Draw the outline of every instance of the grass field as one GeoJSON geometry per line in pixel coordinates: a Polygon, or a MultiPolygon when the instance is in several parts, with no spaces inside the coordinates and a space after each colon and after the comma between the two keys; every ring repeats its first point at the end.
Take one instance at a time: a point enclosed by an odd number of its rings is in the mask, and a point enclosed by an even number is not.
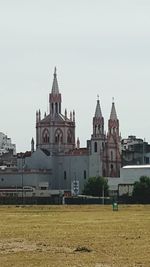
{"type": "Polygon", "coordinates": [[[32,266],[36,267],[40,266],[44,267],[47,266],[64,267],[68,266],[73,267],[77,266],[92,267],[136,267],[150,267],[150,205],[119,206],[119,211],[112,211],[112,207],[99,205],[83,206],[25,206],[21,207],[9,206],[0,206],[0,267],[12,266],[19,267],[25,266],[28,267],[32,266]]]}

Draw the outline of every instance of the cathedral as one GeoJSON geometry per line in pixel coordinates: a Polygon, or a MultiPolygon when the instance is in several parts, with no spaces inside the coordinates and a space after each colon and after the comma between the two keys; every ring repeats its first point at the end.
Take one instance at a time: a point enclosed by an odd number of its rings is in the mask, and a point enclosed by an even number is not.
{"type": "Polygon", "coordinates": [[[119,122],[116,111],[114,100],[111,108],[110,117],[108,121],[108,129],[107,134],[104,128],[104,118],[101,110],[100,101],[98,98],[97,100],[95,112],[93,119],[93,131],[89,140],[87,140],[87,147],[81,148],[79,138],[76,141],[75,132],[75,111],[69,113],[69,117],[66,109],[63,115],[62,110],[62,96],[59,89],[57,78],[56,68],[55,67],[51,92],[49,95],[49,113],[44,115],[42,119],[40,110],[36,112],[36,149],[34,149],[34,140],[31,141],[31,151],[32,153],[30,157],[25,158],[25,168],[30,169],[42,169],[51,170],[49,179],[48,180],[48,185],[49,189],[71,190],[72,182],[76,180],[79,184],[79,191],[82,192],[84,185],[88,178],[94,176],[115,177],[119,177],[121,164],[121,138],[119,134],[119,122]]]}
{"type": "Polygon", "coordinates": [[[89,177],[95,177],[102,176],[107,178],[110,184],[120,183],[121,153],[121,138],[119,134],[119,123],[114,102],[112,104],[110,115],[108,122],[108,128],[106,132],[104,125],[104,116],[103,118],[99,97],[97,100],[95,111],[93,118],[93,128],[91,136],[87,142],[86,147],[80,147],[80,141],[78,137],[76,140],[75,130],[76,122],[75,115],[75,111],[70,112],[68,116],[66,109],[63,115],[62,108],[62,96],[58,85],[56,69],[55,67],[51,91],[49,95],[49,112],[42,117],[40,110],[36,112],[36,149],[33,137],[31,143],[31,152],[21,153],[17,154],[17,166],[11,167],[0,171],[0,188],[18,188],[31,187],[37,190],[40,194],[44,194],[42,190],[46,193],[52,195],[52,194],[67,193],[75,192],[81,194],[85,184],[89,177]],[[118,176],[119,180],[115,180],[118,176]]]}

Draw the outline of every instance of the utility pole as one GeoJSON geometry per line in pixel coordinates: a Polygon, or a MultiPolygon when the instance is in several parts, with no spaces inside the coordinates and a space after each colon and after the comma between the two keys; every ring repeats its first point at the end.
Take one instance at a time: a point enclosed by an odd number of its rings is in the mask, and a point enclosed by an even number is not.
{"type": "Polygon", "coordinates": [[[24,185],[23,180],[23,153],[21,156],[21,165],[22,163],[21,168],[21,176],[22,190],[22,205],[24,203],[24,199],[23,190],[23,183],[24,185]]]}
{"type": "Polygon", "coordinates": [[[105,198],[104,185],[103,183],[102,190],[102,202],[103,206],[105,203],[104,198],[105,198]]]}

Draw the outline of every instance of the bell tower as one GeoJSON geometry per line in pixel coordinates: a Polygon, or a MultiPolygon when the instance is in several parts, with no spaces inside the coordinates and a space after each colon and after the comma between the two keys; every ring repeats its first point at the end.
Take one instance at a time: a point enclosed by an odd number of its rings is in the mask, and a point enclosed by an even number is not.
{"type": "Polygon", "coordinates": [[[104,132],[104,117],[103,119],[100,103],[99,96],[97,96],[97,102],[95,112],[95,114],[93,118],[93,132],[91,138],[92,143],[93,141],[93,151],[97,152],[98,151],[102,151],[104,148],[104,141],[105,137],[104,132]]]}
{"type": "Polygon", "coordinates": [[[119,120],[118,120],[116,111],[115,107],[114,98],[113,100],[111,110],[110,117],[108,121],[108,126],[107,143],[105,155],[106,156],[105,160],[105,164],[106,176],[111,177],[118,177],[120,176],[121,158],[121,138],[119,134],[119,120]]]}
{"type": "Polygon", "coordinates": [[[103,153],[105,145],[104,123],[104,117],[103,119],[100,103],[99,96],[97,96],[97,102],[95,112],[93,119],[93,132],[91,136],[90,145],[90,165],[89,170],[90,168],[89,174],[91,177],[94,176],[102,176],[102,169],[103,157],[103,153]]]}

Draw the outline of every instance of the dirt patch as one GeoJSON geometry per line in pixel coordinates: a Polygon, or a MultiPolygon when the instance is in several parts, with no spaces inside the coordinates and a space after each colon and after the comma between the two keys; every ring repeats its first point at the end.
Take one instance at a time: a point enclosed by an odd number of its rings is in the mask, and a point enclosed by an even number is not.
{"type": "Polygon", "coordinates": [[[41,242],[33,243],[29,241],[20,239],[8,239],[6,240],[1,240],[0,243],[0,254],[5,254],[21,252],[31,252],[35,251],[42,252],[51,251],[51,253],[72,253],[73,251],[74,250],[67,247],[52,247],[45,243],[41,242]]]}
{"type": "Polygon", "coordinates": [[[84,246],[80,247],[81,246],[77,247],[74,251],[75,252],[91,252],[92,250],[91,249],[84,246]]]}

